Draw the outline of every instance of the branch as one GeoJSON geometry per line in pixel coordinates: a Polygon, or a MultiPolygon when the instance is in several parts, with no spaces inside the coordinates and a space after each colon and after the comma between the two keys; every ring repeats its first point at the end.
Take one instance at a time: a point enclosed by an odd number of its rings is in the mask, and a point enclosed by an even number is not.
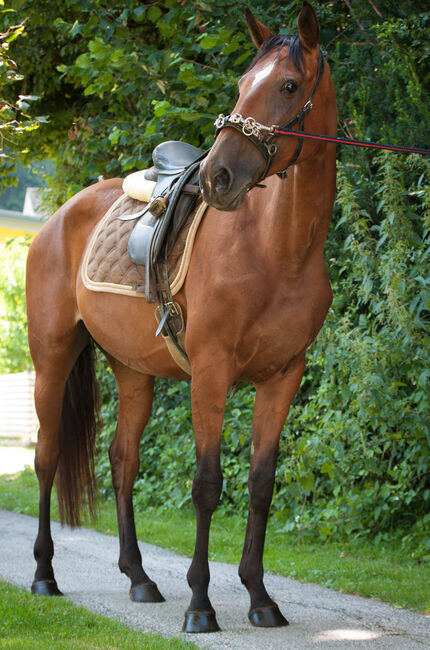
{"type": "Polygon", "coordinates": [[[344,1],[347,6],[349,10],[351,15],[358,25],[362,31],[366,31],[366,29],[362,23],[360,21],[355,15],[355,13],[352,8],[352,6],[350,0],[344,0],[344,1]]]}
{"type": "Polygon", "coordinates": [[[366,33],[366,37],[365,37],[368,42],[373,45],[375,44],[369,36],[367,36],[368,31],[361,21],[358,18],[355,14],[354,10],[352,9],[352,5],[350,1],[351,0],[344,0],[345,3],[349,10],[350,14],[353,19],[357,24],[362,31],[366,33]]]}
{"type": "Polygon", "coordinates": [[[383,16],[379,9],[376,7],[372,0],[368,0],[369,3],[375,12],[379,17],[383,18],[383,16]]]}

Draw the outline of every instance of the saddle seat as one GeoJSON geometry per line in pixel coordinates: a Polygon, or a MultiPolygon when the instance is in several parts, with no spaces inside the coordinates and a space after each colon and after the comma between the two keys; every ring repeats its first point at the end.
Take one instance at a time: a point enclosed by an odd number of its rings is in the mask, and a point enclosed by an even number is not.
{"type": "Polygon", "coordinates": [[[187,143],[179,141],[167,141],[158,145],[154,150],[152,156],[154,165],[147,169],[138,171],[128,175],[124,180],[123,185],[123,191],[130,197],[145,202],[149,202],[152,197],[156,198],[164,195],[176,178],[183,173],[186,169],[203,155],[204,151],[187,143]]]}
{"type": "Polygon", "coordinates": [[[154,150],[152,156],[154,165],[144,172],[144,176],[145,180],[156,182],[152,196],[157,197],[163,195],[165,190],[169,188],[175,178],[184,172],[184,171],[204,154],[202,150],[188,143],[177,141],[166,141],[158,145],[154,150]]]}
{"type": "Polygon", "coordinates": [[[167,141],[158,145],[154,150],[152,155],[155,169],[159,173],[177,173],[190,165],[198,159],[204,152],[204,151],[188,143],[177,141],[167,141]]]}

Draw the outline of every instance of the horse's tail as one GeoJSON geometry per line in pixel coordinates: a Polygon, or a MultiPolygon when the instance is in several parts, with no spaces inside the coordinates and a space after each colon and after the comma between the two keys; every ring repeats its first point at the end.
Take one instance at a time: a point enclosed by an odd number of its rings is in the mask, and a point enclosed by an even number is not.
{"type": "Polygon", "coordinates": [[[59,435],[59,442],[60,448],[56,479],[56,484],[60,518],[61,522],[74,526],[80,526],[82,507],[86,505],[93,522],[96,514],[95,505],[96,497],[94,455],[99,403],[94,364],[94,347],[91,339],[78,358],[68,378],[64,395],[59,435]]]}

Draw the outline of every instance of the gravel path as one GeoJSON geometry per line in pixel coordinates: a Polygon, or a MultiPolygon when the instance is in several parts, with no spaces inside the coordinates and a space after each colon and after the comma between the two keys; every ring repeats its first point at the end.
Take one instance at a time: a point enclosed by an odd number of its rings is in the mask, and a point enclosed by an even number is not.
{"type": "MultiPolygon", "coordinates": [[[[430,649],[430,617],[393,607],[378,601],[342,594],[313,584],[302,584],[294,580],[274,575],[266,575],[266,585],[289,620],[290,627],[275,629],[257,629],[250,626],[247,619],[249,603],[247,592],[240,583],[236,566],[212,562],[211,567],[211,585],[210,594],[222,632],[206,635],[182,635],[203,648],[253,650],[363,649],[416,650],[430,649]]],[[[180,636],[184,612],[190,601],[190,591],[185,579],[190,559],[149,544],[140,543],[145,568],[158,585],[167,602],[159,604],[140,604],[131,602],[128,596],[129,580],[118,571],[118,539],[91,530],[62,528],[54,522],[52,528],[55,547],[54,566],[59,587],[72,602],[108,617],[115,618],[138,630],[160,633],[167,637],[180,636]]],[[[32,547],[37,529],[37,519],[0,509],[0,578],[28,589],[31,585],[34,569],[32,547]]]]}

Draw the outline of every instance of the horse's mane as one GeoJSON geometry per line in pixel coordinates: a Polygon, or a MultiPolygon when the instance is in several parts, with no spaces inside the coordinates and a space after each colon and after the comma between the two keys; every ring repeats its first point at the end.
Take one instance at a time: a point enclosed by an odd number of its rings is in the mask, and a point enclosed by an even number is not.
{"type": "Polygon", "coordinates": [[[259,52],[251,63],[247,71],[251,70],[260,59],[267,53],[276,48],[278,48],[278,55],[284,47],[288,46],[287,60],[292,57],[295,67],[301,72],[303,69],[303,54],[301,49],[300,40],[297,35],[273,35],[263,41],[259,52]]]}

